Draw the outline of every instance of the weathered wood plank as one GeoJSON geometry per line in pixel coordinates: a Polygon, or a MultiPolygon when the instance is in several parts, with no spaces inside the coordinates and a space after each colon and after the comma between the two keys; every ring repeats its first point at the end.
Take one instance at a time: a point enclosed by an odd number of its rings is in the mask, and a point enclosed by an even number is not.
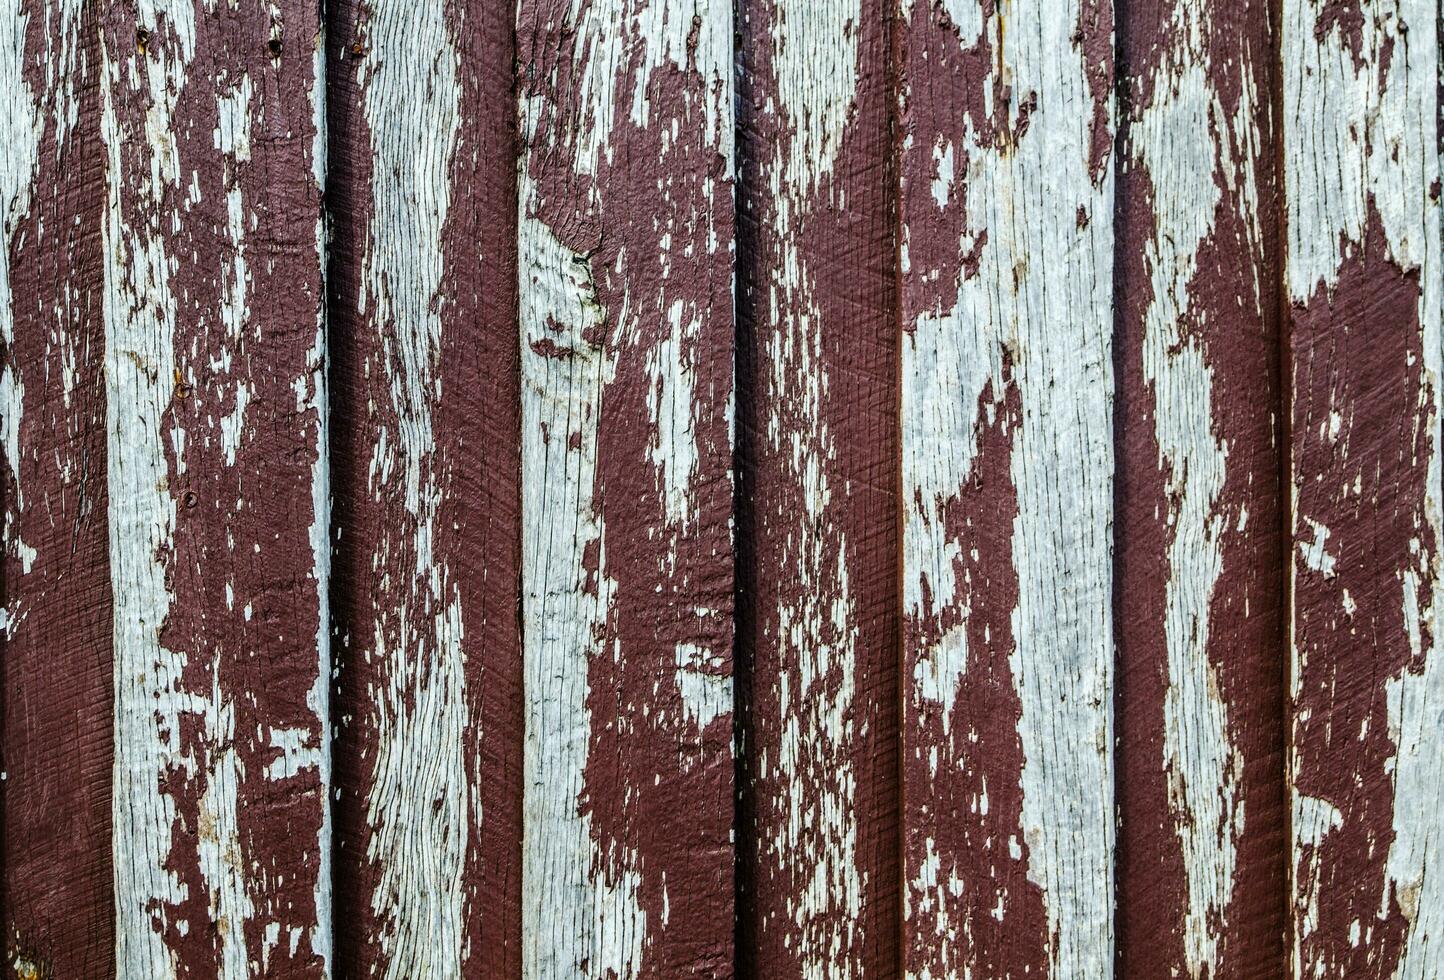
{"type": "Polygon", "coordinates": [[[1112,9],[1107,1],[901,4],[900,51],[903,570],[904,965],[908,977],[1106,976],[1113,961],[1112,576],[1112,9]]]}
{"type": "Polygon", "coordinates": [[[740,67],[739,192],[739,642],[744,670],[740,703],[743,757],[739,838],[739,970],[745,977],[895,977],[898,962],[897,713],[898,624],[896,243],[885,3],[880,0],[745,0],[739,6],[740,67]]]}
{"type": "Polygon", "coordinates": [[[106,487],[104,347],[100,309],[103,154],[99,138],[98,36],[94,5],[11,1],[0,6],[0,215],[4,232],[0,263],[0,494],[3,500],[4,568],[0,575],[0,641],[3,645],[3,718],[0,741],[4,756],[3,897],[7,976],[105,977],[113,960],[113,917],[110,857],[111,704],[112,674],[106,487]]]}
{"type": "Polygon", "coordinates": [[[122,977],[327,975],[330,950],[328,783],[327,491],[320,189],[324,169],[318,7],[298,0],[217,5],[136,0],[102,8],[102,134],[107,155],[104,254],[110,557],[114,587],[115,755],[113,798],[117,973],[122,977]]]}
{"type": "Polygon", "coordinates": [[[517,20],[522,136],[519,240],[522,390],[523,587],[526,711],[523,880],[523,974],[526,978],[731,976],[733,856],[731,449],[733,314],[731,4],[721,0],[595,1],[521,0],[517,20]]]}
{"type": "Polygon", "coordinates": [[[1416,978],[1439,977],[1444,929],[1444,869],[1438,852],[1444,826],[1439,787],[1444,781],[1444,651],[1440,651],[1441,576],[1440,334],[1441,324],[1437,6],[1424,0],[1285,1],[1282,28],[1284,166],[1288,213],[1287,276],[1291,334],[1292,701],[1293,957],[1297,977],[1416,978]]]}
{"type": "Polygon", "coordinates": [[[419,5],[390,1],[338,3],[328,12],[332,333],[335,514],[336,719],[336,963],[341,975],[401,977],[515,976],[520,968],[521,639],[516,607],[519,580],[519,377],[516,308],[516,153],[511,12],[505,5],[467,0],[419,5]]]}
{"type": "Polygon", "coordinates": [[[1137,0],[1119,5],[1118,31],[1123,105],[1117,216],[1120,392],[1119,420],[1118,637],[1119,976],[1237,978],[1282,975],[1285,959],[1287,812],[1282,775],[1284,734],[1283,529],[1281,514],[1279,327],[1279,200],[1272,112],[1274,37],[1263,0],[1137,0]]]}

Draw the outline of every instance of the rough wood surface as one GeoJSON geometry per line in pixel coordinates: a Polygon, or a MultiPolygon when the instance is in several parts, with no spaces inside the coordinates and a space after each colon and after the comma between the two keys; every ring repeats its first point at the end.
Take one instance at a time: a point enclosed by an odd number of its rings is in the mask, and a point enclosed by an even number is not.
{"type": "Polygon", "coordinates": [[[326,589],[328,558],[320,189],[324,170],[318,7],[304,2],[213,4],[141,0],[102,8],[102,134],[107,158],[104,254],[110,561],[114,589],[115,749],[113,816],[117,974],[122,977],[326,975],[330,952],[326,589]]]}
{"type": "Polygon", "coordinates": [[[516,975],[520,966],[521,641],[516,605],[519,582],[519,378],[516,303],[516,118],[508,110],[512,80],[512,15],[505,5],[458,0],[448,3],[342,2],[328,10],[332,337],[336,655],[336,967],[340,976],[444,977],[516,975]]]}
{"type": "Polygon", "coordinates": [[[1284,706],[1283,560],[1279,351],[1279,205],[1272,106],[1274,37],[1264,1],[1152,0],[1121,5],[1118,29],[1123,106],[1117,219],[1120,382],[1118,578],[1119,718],[1119,976],[1209,978],[1278,977],[1284,967],[1287,814],[1283,780],[1284,706]]]}
{"type": "Polygon", "coordinates": [[[1008,4],[904,2],[900,27],[901,251],[902,314],[901,437],[903,540],[904,967],[909,977],[1105,976],[1112,965],[1113,861],[1111,563],[1112,529],[1112,10],[1108,2],[1020,2],[1008,4]]]}
{"type": "Polygon", "coordinates": [[[78,2],[9,2],[0,4],[0,216],[3,225],[0,280],[0,495],[3,504],[4,563],[0,578],[0,642],[3,646],[3,896],[7,976],[104,977],[114,958],[110,847],[111,713],[112,676],[108,560],[100,228],[104,194],[103,155],[98,136],[100,102],[96,7],[78,2]]]}
{"type": "Polygon", "coordinates": [[[894,185],[889,120],[886,5],[875,0],[745,0],[739,6],[739,162],[739,644],[746,674],[739,702],[744,756],[739,824],[739,971],[745,976],[836,978],[897,975],[897,461],[894,185]]]}
{"type": "Polygon", "coordinates": [[[732,410],[732,5],[720,0],[593,0],[522,0],[516,25],[523,151],[520,167],[519,241],[522,390],[522,593],[525,645],[524,845],[522,880],[523,977],[730,977],[733,967],[731,414],[732,410]]]}
{"type": "Polygon", "coordinates": [[[1444,936],[1444,809],[1439,795],[1444,779],[1444,651],[1440,651],[1440,397],[1441,321],[1437,6],[1420,0],[1285,1],[1282,25],[1284,165],[1288,198],[1287,285],[1291,316],[1292,674],[1293,965],[1296,976],[1412,979],[1440,977],[1444,936]]]}

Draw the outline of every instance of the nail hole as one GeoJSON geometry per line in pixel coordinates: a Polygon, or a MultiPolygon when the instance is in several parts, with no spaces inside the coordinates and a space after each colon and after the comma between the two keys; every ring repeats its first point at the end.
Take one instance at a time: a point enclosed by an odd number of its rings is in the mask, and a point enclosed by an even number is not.
{"type": "Polygon", "coordinates": [[[268,50],[273,58],[279,58],[282,51],[282,42],[280,38],[273,38],[267,42],[268,50]]]}
{"type": "Polygon", "coordinates": [[[198,496],[194,490],[186,490],[182,496],[182,500],[183,504],[186,509],[192,509],[198,505],[198,496]]]}

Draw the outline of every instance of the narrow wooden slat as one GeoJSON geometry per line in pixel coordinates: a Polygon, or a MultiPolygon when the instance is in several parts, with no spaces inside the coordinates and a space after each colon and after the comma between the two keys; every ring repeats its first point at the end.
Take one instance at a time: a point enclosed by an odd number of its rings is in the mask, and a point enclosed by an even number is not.
{"type": "Polygon", "coordinates": [[[113,909],[110,860],[111,700],[112,676],[106,485],[104,350],[100,304],[103,186],[97,22],[93,5],[11,1],[0,9],[0,219],[4,222],[0,275],[0,493],[3,502],[4,566],[0,579],[0,640],[3,644],[3,895],[6,965],[20,976],[105,977],[113,958],[113,909]]]}
{"type": "Polygon", "coordinates": [[[1288,220],[1287,282],[1291,334],[1292,703],[1293,957],[1297,977],[1422,978],[1438,976],[1444,932],[1444,809],[1439,798],[1444,776],[1444,654],[1441,650],[1440,493],[1441,304],[1437,6],[1422,0],[1360,0],[1350,3],[1285,0],[1282,20],[1283,128],[1288,220]]]}
{"type": "Polygon", "coordinates": [[[1117,213],[1120,380],[1118,565],[1119,727],[1119,976],[1189,978],[1279,977],[1284,965],[1287,812],[1282,777],[1284,734],[1283,540],[1280,504],[1279,205],[1271,100],[1274,40],[1266,1],[1134,0],[1119,5],[1118,33],[1124,106],[1117,213]]]}
{"type": "Polygon", "coordinates": [[[520,966],[521,640],[515,600],[519,583],[519,377],[516,311],[516,144],[512,94],[512,14],[503,4],[457,0],[449,3],[342,2],[328,11],[332,326],[336,649],[336,969],[342,976],[439,977],[515,976],[520,966]]]}
{"type": "Polygon", "coordinates": [[[519,240],[522,390],[522,563],[526,709],[523,881],[523,977],[729,977],[733,967],[733,854],[731,450],[732,358],[732,115],[731,4],[722,0],[668,0],[664,2],[521,0],[517,23],[522,133],[519,240]]]}
{"type": "Polygon", "coordinates": [[[740,67],[739,320],[739,640],[744,683],[739,701],[744,752],[739,823],[739,971],[744,977],[895,977],[898,951],[897,728],[897,421],[896,248],[885,3],[874,0],[746,0],[739,5],[740,67]]]}
{"type": "Polygon", "coordinates": [[[102,7],[102,134],[107,155],[104,254],[110,557],[114,588],[115,752],[113,799],[117,974],[122,977],[327,975],[330,946],[327,706],[327,489],[320,191],[324,164],[316,4],[290,0],[211,5],[146,0],[102,7]]]}
{"type": "Polygon", "coordinates": [[[1006,5],[903,3],[900,30],[901,210],[903,602],[904,964],[908,976],[1105,977],[1113,960],[1112,545],[1112,10],[1107,0],[1020,0],[1006,5]]]}

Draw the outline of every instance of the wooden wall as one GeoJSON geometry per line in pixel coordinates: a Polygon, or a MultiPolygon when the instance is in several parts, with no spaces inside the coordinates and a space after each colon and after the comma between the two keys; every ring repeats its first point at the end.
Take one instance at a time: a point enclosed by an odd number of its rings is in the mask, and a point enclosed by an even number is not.
{"type": "Polygon", "coordinates": [[[0,0],[0,641],[0,900],[9,977],[764,978],[768,980],[1444,978],[1444,490],[1440,3],[1427,0],[0,0]]]}

